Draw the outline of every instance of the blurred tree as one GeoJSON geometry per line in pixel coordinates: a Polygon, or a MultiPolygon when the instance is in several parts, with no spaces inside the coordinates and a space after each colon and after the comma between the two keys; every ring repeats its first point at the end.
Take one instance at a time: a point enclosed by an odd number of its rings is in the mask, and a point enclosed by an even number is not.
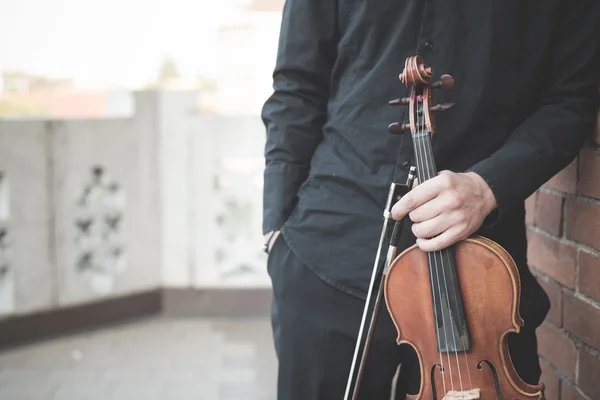
{"type": "Polygon", "coordinates": [[[146,89],[164,89],[170,86],[177,80],[181,77],[180,73],[175,61],[172,57],[165,57],[161,63],[158,68],[157,74],[155,79],[150,82],[146,85],[146,89]]]}
{"type": "Polygon", "coordinates": [[[163,61],[159,69],[157,80],[158,85],[163,86],[161,85],[167,84],[176,79],[180,77],[178,69],[174,60],[170,57],[166,57],[163,61]]]}

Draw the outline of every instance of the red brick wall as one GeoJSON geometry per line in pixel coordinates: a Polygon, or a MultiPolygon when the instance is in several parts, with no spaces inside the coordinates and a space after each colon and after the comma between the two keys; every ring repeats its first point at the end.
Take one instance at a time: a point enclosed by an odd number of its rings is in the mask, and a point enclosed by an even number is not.
{"type": "Polygon", "coordinates": [[[545,322],[538,330],[539,350],[542,361],[543,374],[542,378],[547,388],[547,400],[600,400],[600,113],[596,133],[574,162],[550,180],[526,201],[529,246],[528,251],[529,264],[550,296],[552,308],[545,322]]]}

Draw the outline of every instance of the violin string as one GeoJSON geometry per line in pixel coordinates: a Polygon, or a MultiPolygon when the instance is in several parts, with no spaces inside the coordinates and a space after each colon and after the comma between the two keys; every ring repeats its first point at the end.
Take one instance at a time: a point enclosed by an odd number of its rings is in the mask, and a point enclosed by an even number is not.
{"type": "MultiPolygon", "coordinates": [[[[441,350],[440,339],[439,324],[437,312],[437,304],[434,281],[433,280],[433,268],[437,268],[431,258],[431,253],[428,252],[427,254],[433,301],[435,326],[436,330],[436,340],[438,348],[441,350]]],[[[416,142],[417,157],[421,166],[425,166],[426,161],[423,157],[425,152],[421,149],[424,146],[422,142],[424,134],[422,115],[422,107],[420,107],[421,113],[417,112],[417,138],[415,138],[416,142]]],[[[440,365],[444,392],[447,393],[447,389],[445,377],[446,373],[446,369],[444,365],[442,353],[440,350],[440,365]]],[[[425,176],[428,175],[425,168],[418,168],[417,172],[419,176],[419,180],[421,184],[431,177],[425,176]]],[[[453,388],[453,382],[451,370],[451,364],[449,369],[450,375],[450,380],[453,388]]],[[[438,292],[439,290],[439,276],[438,278],[438,292]]],[[[439,297],[441,302],[441,294],[440,292],[439,297]]],[[[444,325],[444,335],[446,329],[444,325]]],[[[442,324],[443,322],[443,315],[442,317],[442,324]]]]}
{"type": "MultiPolygon", "coordinates": [[[[446,387],[446,370],[442,356],[440,351],[440,372],[442,376],[442,381],[445,393],[447,392],[446,387]]],[[[420,138],[415,138],[416,142],[417,158],[421,166],[425,165],[425,163],[422,159],[423,153],[420,148],[421,147],[420,138]]],[[[440,336],[438,319],[436,311],[432,314],[435,320],[436,340],[438,348],[440,348],[440,336]]],[[[431,288],[434,289],[433,278],[432,263],[428,252],[427,256],[429,267],[429,277],[431,281],[431,288]]],[[[417,174],[419,177],[419,182],[422,183],[426,181],[424,168],[417,168],[417,174]]],[[[421,116],[417,112],[417,134],[422,136],[421,127],[421,116]]],[[[435,292],[432,292],[433,306],[434,310],[437,310],[437,302],[435,292]]]]}
{"type": "MultiPolygon", "coordinates": [[[[436,276],[439,300],[441,307],[441,314],[445,343],[448,343],[448,339],[447,328],[445,324],[445,315],[444,308],[442,305],[443,300],[442,297],[440,279],[440,266],[438,265],[437,252],[428,252],[428,258],[431,264],[431,258],[433,258],[433,265],[436,272],[436,276]]],[[[421,131],[420,140],[421,140],[423,156],[425,165],[433,166],[433,158],[428,159],[428,151],[425,140],[429,133],[425,126],[423,106],[424,103],[421,103],[421,111],[419,127],[421,131]]],[[[455,391],[452,367],[452,362],[450,356],[450,352],[447,353],[449,372],[452,390],[455,391]]],[[[431,168],[426,168],[425,172],[427,175],[426,179],[430,179],[433,178],[431,168]]]]}
{"type": "MultiPolygon", "coordinates": [[[[458,354],[457,345],[454,326],[454,319],[452,313],[452,308],[449,306],[450,304],[448,292],[448,287],[446,275],[446,268],[444,268],[444,262],[443,253],[446,252],[447,254],[447,250],[443,250],[434,252],[434,258],[436,261],[436,268],[439,268],[437,264],[438,255],[442,271],[443,281],[446,292],[446,303],[449,307],[448,308],[451,334],[455,350],[454,351],[456,359],[458,372],[459,380],[461,391],[464,391],[463,386],[461,369],[458,354]]],[[[430,162],[433,166],[434,160],[432,152],[432,145],[428,146],[425,146],[425,159],[429,158],[428,162],[430,162]]],[[[453,289],[455,299],[456,301],[456,295],[453,289]]],[[[448,358],[450,358],[450,352],[448,352],[448,358]]],[[[442,314],[444,315],[443,307],[442,309],[442,314]]],[[[441,296],[441,287],[440,289],[440,298],[441,296]]],[[[438,280],[439,278],[439,271],[438,273],[438,280]]],[[[449,263],[446,265],[450,265],[449,263]]]]}
{"type": "MultiPolygon", "coordinates": [[[[468,366],[468,360],[466,350],[466,346],[464,346],[463,350],[466,369],[468,374],[469,382],[469,388],[472,389],[473,387],[470,372],[470,370],[468,366]]],[[[450,261],[450,252],[446,250],[445,253],[449,263],[450,261]]],[[[456,290],[452,290],[455,298],[455,302],[458,303],[457,299],[456,290]]],[[[462,321],[460,314],[458,316],[459,319],[459,323],[466,325],[466,323],[462,321]]],[[[454,283],[453,275],[451,275],[452,287],[455,288],[454,283]]],[[[458,364],[458,360],[457,358],[457,362],[458,364]]]]}

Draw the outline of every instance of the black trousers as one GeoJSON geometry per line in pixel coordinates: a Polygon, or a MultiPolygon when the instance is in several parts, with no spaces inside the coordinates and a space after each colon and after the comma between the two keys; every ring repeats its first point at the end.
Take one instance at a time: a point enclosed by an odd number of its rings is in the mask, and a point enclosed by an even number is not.
{"type": "MultiPolygon", "coordinates": [[[[343,400],[361,320],[365,301],[336,289],[315,275],[309,268],[302,264],[288,246],[283,236],[279,234],[269,255],[267,266],[273,285],[272,324],[275,348],[278,359],[277,400],[343,400]]],[[[369,355],[366,370],[360,390],[362,400],[404,400],[406,393],[416,394],[419,388],[420,376],[416,354],[411,347],[396,345],[397,332],[383,304],[369,355]],[[397,379],[396,390],[392,397],[392,382],[400,364],[400,374],[397,379]]],[[[538,356],[535,330],[523,328],[519,335],[510,335],[509,346],[513,363],[517,371],[527,383],[537,383],[541,374],[538,356]]]]}

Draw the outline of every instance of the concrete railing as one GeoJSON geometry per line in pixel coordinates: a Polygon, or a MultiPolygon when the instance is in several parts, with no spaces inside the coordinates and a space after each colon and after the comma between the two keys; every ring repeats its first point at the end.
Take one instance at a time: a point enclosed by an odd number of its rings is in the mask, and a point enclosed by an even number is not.
{"type": "Polygon", "coordinates": [[[270,285],[264,267],[264,255],[260,251],[264,128],[259,117],[202,116],[197,113],[197,94],[190,92],[140,92],[135,95],[135,114],[132,118],[99,120],[0,120],[0,317],[75,305],[161,287],[262,288],[270,285]]]}

